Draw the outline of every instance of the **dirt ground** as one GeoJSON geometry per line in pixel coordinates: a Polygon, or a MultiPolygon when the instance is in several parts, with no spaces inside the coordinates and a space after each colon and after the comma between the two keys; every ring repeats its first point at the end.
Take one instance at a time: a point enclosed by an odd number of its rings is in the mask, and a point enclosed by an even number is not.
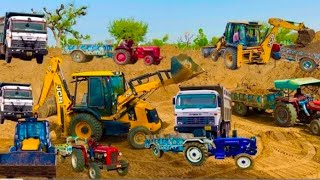
{"type": "MultiPolygon", "coordinates": [[[[130,148],[125,137],[108,137],[100,143],[110,143],[119,148],[130,164],[129,174],[124,178],[240,178],[244,179],[257,178],[320,178],[320,137],[314,136],[309,133],[306,126],[300,125],[290,128],[281,128],[274,125],[270,112],[260,115],[250,115],[245,118],[232,116],[232,128],[236,127],[239,136],[247,137],[256,136],[258,145],[258,154],[254,157],[255,165],[252,170],[242,171],[237,169],[232,159],[218,160],[211,158],[201,167],[192,167],[184,159],[183,154],[166,153],[162,159],[155,159],[149,150],[135,150],[130,148]]],[[[233,71],[225,68],[221,59],[216,62],[201,57],[201,51],[190,51],[183,52],[192,57],[195,62],[204,68],[206,72],[191,80],[181,84],[186,85],[204,85],[221,84],[231,90],[240,87],[246,87],[252,89],[268,89],[273,87],[273,81],[277,79],[304,77],[312,76],[320,79],[320,70],[310,73],[302,72],[297,63],[287,62],[283,60],[271,62],[265,65],[244,65],[239,69],[233,71]]],[[[71,81],[71,73],[75,72],[97,70],[104,70],[123,71],[128,79],[146,73],[169,68],[170,57],[182,53],[178,48],[166,46],[160,50],[165,57],[161,65],[146,67],[141,60],[133,65],[118,66],[110,59],[96,59],[84,64],[74,63],[69,56],[63,55],[56,49],[51,49],[49,54],[45,59],[45,63],[38,66],[34,60],[30,62],[14,59],[10,65],[0,61],[0,81],[17,82],[31,82],[34,90],[34,97],[37,102],[43,81],[46,65],[52,55],[60,55],[63,59],[62,68],[67,81],[71,81]]],[[[164,128],[162,133],[172,133],[174,124],[173,110],[170,99],[178,92],[178,88],[175,84],[158,90],[147,99],[157,108],[159,115],[164,122],[164,128]]],[[[1,152],[7,152],[9,147],[13,142],[14,122],[6,121],[0,128],[1,135],[0,148],[1,152]]],[[[57,171],[57,178],[87,178],[87,171],[80,173],[73,173],[69,159],[64,164],[58,162],[57,171]]],[[[120,178],[115,172],[102,172],[102,178],[120,178]]],[[[53,116],[49,120],[54,121],[57,119],[53,116]]],[[[62,140],[53,140],[57,142],[62,140]]]]}

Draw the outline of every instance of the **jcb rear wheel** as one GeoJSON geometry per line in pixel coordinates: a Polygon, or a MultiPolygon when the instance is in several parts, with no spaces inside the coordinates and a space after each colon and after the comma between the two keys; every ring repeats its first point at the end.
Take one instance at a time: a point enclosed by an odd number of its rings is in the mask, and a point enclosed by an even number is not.
{"type": "Polygon", "coordinates": [[[229,47],[227,48],[226,49],[224,53],[224,63],[227,68],[233,70],[237,69],[237,50],[235,48],[229,47]]]}

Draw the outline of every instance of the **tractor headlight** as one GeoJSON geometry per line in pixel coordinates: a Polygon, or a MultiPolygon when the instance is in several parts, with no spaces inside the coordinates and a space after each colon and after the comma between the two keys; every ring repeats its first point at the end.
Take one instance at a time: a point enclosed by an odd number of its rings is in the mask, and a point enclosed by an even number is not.
{"type": "Polygon", "coordinates": [[[104,157],[107,157],[107,153],[104,153],[104,157]]]}
{"type": "Polygon", "coordinates": [[[119,152],[119,156],[122,156],[122,154],[123,153],[119,152]]]}

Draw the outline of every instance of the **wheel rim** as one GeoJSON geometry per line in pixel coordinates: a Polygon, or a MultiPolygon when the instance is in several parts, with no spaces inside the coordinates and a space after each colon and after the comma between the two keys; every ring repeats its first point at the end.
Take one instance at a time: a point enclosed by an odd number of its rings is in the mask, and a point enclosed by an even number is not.
{"type": "Polygon", "coordinates": [[[148,64],[152,63],[151,62],[151,58],[149,57],[145,57],[145,62],[148,64]]]}
{"type": "Polygon", "coordinates": [[[242,105],[238,104],[237,105],[236,109],[239,114],[243,114],[244,112],[244,107],[242,105]]]}
{"type": "Polygon", "coordinates": [[[126,58],[126,55],[123,53],[118,53],[117,56],[117,58],[116,58],[118,62],[124,62],[126,58]]]}
{"type": "Polygon", "coordinates": [[[251,163],[251,160],[247,157],[241,157],[237,159],[237,164],[240,168],[245,169],[249,167],[250,167],[251,163]]]}
{"type": "Polygon", "coordinates": [[[81,59],[81,57],[80,53],[76,53],[74,56],[74,58],[76,61],[80,61],[81,59]]]}
{"type": "Polygon", "coordinates": [[[89,173],[91,178],[95,178],[96,177],[96,173],[94,169],[91,167],[90,166],[89,173]]]}
{"type": "Polygon", "coordinates": [[[305,61],[303,64],[304,69],[308,70],[313,68],[313,64],[309,61],[305,61]]]}
{"type": "Polygon", "coordinates": [[[123,172],[124,174],[124,170],[122,169],[118,169],[118,173],[122,174],[123,172]]]}
{"type": "Polygon", "coordinates": [[[190,161],[194,163],[196,163],[200,161],[201,161],[202,157],[202,154],[200,149],[196,147],[190,147],[187,151],[187,157],[189,160],[190,161]]]}
{"type": "Polygon", "coordinates": [[[289,114],[286,109],[282,108],[280,108],[277,112],[277,120],[282,123],[286,123],[288,120],[289,114]]]}
{"type": "Polygon", "coordinates": [[[311,130],[313,134],[318,134],[319,132],[320,126],[319,128],[318,124],[315,122],[311,124],[311,130]]]}
{"type": "Polygon", "coordinates": [[[134,141],[138,144],[144,144],[145,138],[145,133],[141,132],[137,132],[139,133],[136,133],[134,137],[134,141]]]}
{"type": "Polygon", "coordinates": [[[77,158],[73,153],[72,157],[71,162],[72,160],[72,167],[75,168],[77,167],[77,158]]]}
{"type": "Polygon", "coordinates": [[[157,156],[159,153],[159,149],[156,147],[153,148],[153,153],[157,156]]]}
{"type": "Polygon", "coordinates": [[[75,132],[76,132],[77,137],[86,139],[90,138],[92,132],[91,127],[87,122],[83,121],[79,122],[76,126],[75,132]]]}
{"type": "Polygon", "coordinates": [[[228,64],[232,63],[233,59],[232,61],[232,55],[230,53],[226,53],[226,59],[228,64]]]}

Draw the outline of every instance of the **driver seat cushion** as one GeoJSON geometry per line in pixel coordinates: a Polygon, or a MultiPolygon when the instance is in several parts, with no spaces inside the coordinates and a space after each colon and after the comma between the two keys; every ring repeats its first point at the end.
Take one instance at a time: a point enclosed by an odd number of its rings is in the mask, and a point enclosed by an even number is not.
{"type": "Polygon", "coordinates": [[[21,150],[26,151],[37,151],[39,148],[40,144],[40,140],[35,138],[29,138],[22,141],[22,146],[21,150]]]}
{"type": "Polygon", "coordinates": [[[320,101],[313,101],[308,103],[308,108],[316,111],[320,111],[320,101]]]}

